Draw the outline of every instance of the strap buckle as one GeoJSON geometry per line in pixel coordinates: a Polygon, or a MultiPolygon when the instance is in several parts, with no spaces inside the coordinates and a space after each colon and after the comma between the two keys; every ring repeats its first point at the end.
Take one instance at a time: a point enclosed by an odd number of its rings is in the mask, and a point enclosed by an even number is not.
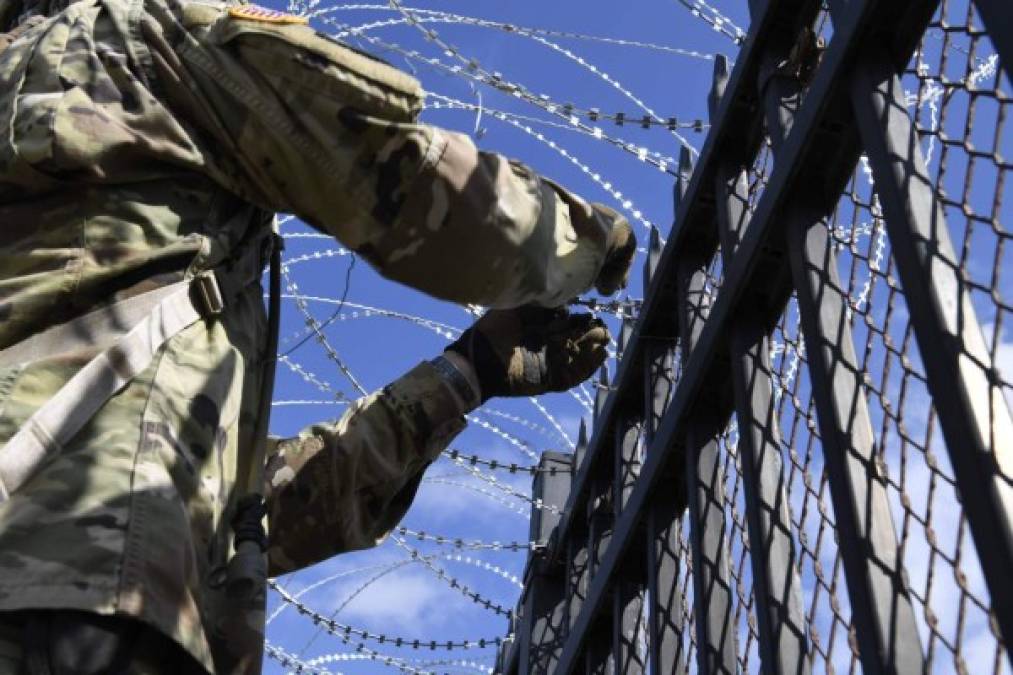
{"type": "Polygon", "coordinates": [[[220,315],[224,309],[225,303],[216,277],[213,271],[203,271],[193,278],[192,288],[199,304],[198,308],[205,317],[220,315]]]}

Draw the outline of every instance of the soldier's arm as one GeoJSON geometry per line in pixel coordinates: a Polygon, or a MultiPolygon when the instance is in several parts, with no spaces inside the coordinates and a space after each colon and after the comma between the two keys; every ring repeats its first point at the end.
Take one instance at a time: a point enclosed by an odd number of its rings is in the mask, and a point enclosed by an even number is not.
{"type": "Polygon", "coordinates": [[[172,45],[179,73],[166,57],[155,64],[188,83],[186,114],[222,147],[220,153],[207,159],[217,178],[238,194],[267,208],[293,213],[366,257],[383,275],[447,300],[501,307],[532,303],[555,306],[591,287],[602,267],[613,217],[589,206],[584,200],[502,156],[479,151],[467,136],[415,122],[423,94],[415,80],[402,72],[318,34],[308,26],[275,24],[236,18],[201,5],[189,5],[182,16],[186,29],[172,45]]]}
{"type": "Polygon", "coordinates": [[[423,363],[379,392],[356,401],[338,421],[310,425],[293,438],[276,441],[266,469],[265,486],[269,525],[269,562],[271,576],[299,569],[339,553],[375,546],[398,522],[410,506],[425,469],[466,425],[461,413],[466,407],[431,363],[423,363]]]}
{"type": "Polygon", "coordinates": [[[432,362],[421,364],[378,394],[359,400],[337,423],[308,426],[298,437],[280,442],[268,463],[265,492],[268,504],[270,531],[269,558],[273,574],[291,571],[343,551],[371,547],[391,530],[409,507],[426,467],[464,426],[462,414],[493,396],[528,396],[568,389],[591,375],[606,358],[610,336],[605,324],[589,315],[527,307],[510,310],[489,310],[432,362]]]}

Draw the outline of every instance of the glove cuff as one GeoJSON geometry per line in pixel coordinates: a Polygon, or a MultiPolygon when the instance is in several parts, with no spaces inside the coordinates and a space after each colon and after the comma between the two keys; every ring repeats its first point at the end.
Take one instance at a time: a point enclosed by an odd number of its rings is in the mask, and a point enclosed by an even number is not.
{"type": "Polygon", "coordinates": [[[436,370],[444,384],[448,386],[460,406],[462,414],[474,409],[481,403],[479,392],[469,379],[452,360],[444,356],[440,356],[430,361],[430,365],[436,370]]]}
{"type": "Polygon", "coordinates": [[[469,361],[473,366],[481,392],[481,404],[494,396],[503,394],[506,390],[507,374],[506,366],[494,350],[488,339],[480,332],[469,328],[460,338],[448,347],[446,351],[453,351],[469,361]]]}

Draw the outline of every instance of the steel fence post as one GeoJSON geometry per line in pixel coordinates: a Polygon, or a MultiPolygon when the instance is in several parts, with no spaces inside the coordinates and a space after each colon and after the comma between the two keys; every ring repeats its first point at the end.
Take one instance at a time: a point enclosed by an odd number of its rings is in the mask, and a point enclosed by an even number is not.
{"type": "MultiPolygon", "coordinates": [[[[566,566],[567,588],[566,596],[567,612],[567,634],[578,617],[587,594],[589,582],[588,555],[588,541],[586,525],[571,532],[568,542],[555,541],[556,545],[566,548],[566,566]]],[[[583,459],[586,453],[587,443],[586,425],[582,419],[578,433],[578,438],[573,457],[573,468],[571,476],[571,483],[575,483],[578,479],[583,459]]]]}
{"type": "Polygon", "coordinates": [[[796,287],[820,435],[851,606],[863,670],[870,675],[923,672],[924,660],[914,612],[907,590],[885,483],[880,471],[874,437],[847,316],[848,298],[843,294],[829,232],[821,211],[797,206],[787,215],[789,251],[796,287]]]}
{"type": "MultiPolygon", "coordinates": [[[[797,295],[820,436],[858,644],[863,668],[868,675],[923,672],[924,658],[913,608],[908,594],[885,482],[880,471],[870,418],[848,318],[848,298],[842,287],[829,231],[824,221],[827,206],[809,202],[811,195],[799,193],[785,210],[786,245],[797,295]]],[[[792,120],[799,84],[788,74],[774,71],[762,87],[766,111],[779,111],[767,120],[777,161],[792,120]]],[[[857,4],[837,2],[838,16],[858,10],[857,4]]]]}
{"type": "MultiPolygon", "coordinates": [[[[588,504],[588,520],[589,578],[593,584],[602,557],[607,549],[611,538],[614,521],[614,515],[612,502],[613,486],[607,474],[599,469],[600,474],[593,476],[588,504]]],[[[591,637],[587,644],[586,663],[586,674],[591,675],[612,675],[616,672],[614,656],[612,612],[602,612],[596,618],[591,627],[591,637]]]]}
{"type": "MultiPolygon", "coordinates": [[[[933,186],[921,151],[917,131],[907,111],[904,88],[889,61],[873,50],[857,69],[851,92],[857,121],[872,170],[899,275],[908,298],[908,307],[933,402],[937,411],[965,511],[991,597],[996,620],[1007,643],[1013,638],[1013,483],[1013,419],[1000,385],[999,373],[984,340],[962,267],[951,243],[945,213],[933,186]]],[[[1007,24],[1013,14],[1006,6],[1007,24]]],[[[981,9],[991,3],[978,3],[981,9]]]]}
{"type": "MultiPolygon", "coordinates": [[[[801,582],[796,567],[796,554],[781,458],[781,447],[771,375],[770,349],[762,314],[754,308],[765,305],[764,289],[753,289],[731,328],[731,368],[739,434],[738,451],[742,469],[746,519],[748,528],[762,672],[771,675],[789,674],[802,675],[811,672],[802,601],[801,582]]],[[[715,175],[716,215],[724,267],[730,266],[740,238],[748,224],[748,178],[742,158],[731,157],[718,167],[715,175]]],[[[724,55],[717,55],[714,68],[714,81],[709,101],[712,117],[722,96],[728,75],[728,64],[724,55]]]]}
{"type": "MultiPolygon", "coordinates": [[[[679,585],[680,574],[679,559],[681,544],[680,520],[684,507],[676,490],[669,490],[659,495],[648,508],[646,530],[647,544],[646,548],[649,658],[653,672],[684,675],[686,671],[686,660],[683,653],[684,611],[679,585]]],[[[652,339],[647,345],[644,362],[645,446],[649,447],[676,385],[674,366],[674,347],[669,340],[652,339]]],[[[669,481],[675,486],[677,478],[673,475],[669,481]]]]}
{"type": "MultiPolygon", "coordinates": [[[[613,595],[613,635],[611,641],[614,648],[614,662],[619,675],[642,675],[647,665],[638,647],[644,631],[643,613],[644,599],[644,567],[636,564],[627,564],[625,572],[616,579],[613,595]]],[[[640,421],[628,412],[622,411],[615,426],[614,476],[612,501],[614,506],[614,517],[618,519],[632,490],[639,471],[640,459],[638,454],[641,429],[640,421]]]]}
{"type": "MultiPolygon", "coordinates": [[[[523,605],[522,646],[519,670],[520,675],[534,675],[553,671],[558,660],[565,634],[566,622],[566,594],[564,571],[550,567],[545,563],[543,549],[535,549],[529,556],[525,577],[523,605]]],[[[533,479],[532,495],[535,500],[540,500],[546,508],[533,508],[531,515],[530,541],[547,542],[559,520],[559,511],[565,504],[569,490],[571,458],[568,454],[557,452],[543,452],[533,479]]]]}
{"type": "MultiPolygon", "coordinates": [[[[724,488],[719,459],[720,449],[718,438],[720,420],[714,419],[701,404],[686,431],[685,452],[686,491],[690,517],[690,535],[694,564],[694,595],[696,614],[697,658],[699,671],[705,675],[737,673],[737,653],[733,606],[733,592],[730,582],[724,488]]],[[[710,300],[707,288],[707,273],[710,259],[699,251],[688,248],[682,252],[676,267],[678,318],[683,362],[688,360],[696,346],[708,314],[710,300]]],[[[683,151],[682,164],[689,164],[689,154],[683,151]]]]}

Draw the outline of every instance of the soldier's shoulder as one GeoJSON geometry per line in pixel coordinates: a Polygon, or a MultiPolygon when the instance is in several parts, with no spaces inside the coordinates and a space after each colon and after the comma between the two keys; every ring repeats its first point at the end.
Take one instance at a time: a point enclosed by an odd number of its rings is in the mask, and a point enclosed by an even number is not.
{"type": "Polygon", "coordinates": [[[186,29],[212,25],[227,14],[230,3],[213,0],[180,0],[178,4],[178,12],[186,29]]]}

